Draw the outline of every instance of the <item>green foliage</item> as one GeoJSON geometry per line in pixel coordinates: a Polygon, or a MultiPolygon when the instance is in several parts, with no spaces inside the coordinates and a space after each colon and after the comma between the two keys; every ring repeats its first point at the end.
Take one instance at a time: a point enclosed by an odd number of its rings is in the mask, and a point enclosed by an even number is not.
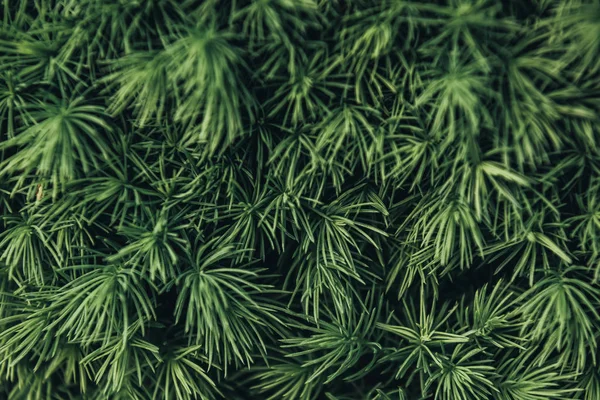
{"type": "Polygon", "coordinates": [[[437,0],[425,2],[386,0],[1,0],[0,9],[0,399],[403,400],[599,400],[600,368],[597,355],[600,326],[600,2],[596,0],[437,0]]]}

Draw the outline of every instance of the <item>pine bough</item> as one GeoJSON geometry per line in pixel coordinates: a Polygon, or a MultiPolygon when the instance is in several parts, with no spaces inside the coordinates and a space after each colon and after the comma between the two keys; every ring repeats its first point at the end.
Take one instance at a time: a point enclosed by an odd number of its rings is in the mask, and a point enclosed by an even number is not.
{"type": "Polygon", "coordinates": [[[600,313],[600,2],[596,0],[439,0],[426,2],[393,0],[2,0],[0,11],[0,397],[8,399],[102,399],[499,400],[600,399],[600,313]]]}

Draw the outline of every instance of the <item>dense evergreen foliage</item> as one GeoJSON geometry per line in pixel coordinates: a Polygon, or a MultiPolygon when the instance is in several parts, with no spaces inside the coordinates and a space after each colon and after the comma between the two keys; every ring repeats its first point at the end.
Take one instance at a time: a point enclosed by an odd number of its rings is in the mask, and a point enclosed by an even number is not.
{"type": "Polygon", "coordinates": [[[600,1],[591,0],[0,0],[0,399],[68,399],[499,400],[600,399],[600,120],[600,1]]]}

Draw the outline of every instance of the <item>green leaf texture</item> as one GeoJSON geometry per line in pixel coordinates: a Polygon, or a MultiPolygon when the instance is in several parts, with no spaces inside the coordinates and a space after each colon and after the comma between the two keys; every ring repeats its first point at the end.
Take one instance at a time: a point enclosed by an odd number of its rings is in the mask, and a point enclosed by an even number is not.
{"type": "Polygon", "coordinates": [[[0,399],[17,400],[600,400],[600,0],[0,0],[0,399]]]}

